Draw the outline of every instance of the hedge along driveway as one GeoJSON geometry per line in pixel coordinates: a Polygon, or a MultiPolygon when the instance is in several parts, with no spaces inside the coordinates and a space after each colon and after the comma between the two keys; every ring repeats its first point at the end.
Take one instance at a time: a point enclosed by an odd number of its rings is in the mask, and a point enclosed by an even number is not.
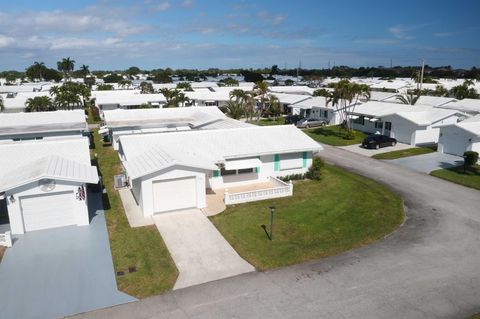
{"type": "Polygon", "coordinates": [[[376,241],[396,229],[403,221],[403,207],[401,198],[383,186],[373,181],[326,164],[321,181],[295,181],[293,197],[275,199],[230,206],[224,213],[211,217],[212,221],[239,254],[258,269],[263,270],[290,265],[335,254],[376,241]],[[276,206],[273,230],[273,241],[269,240],[267,234],[269,227],[270,209],[272,205],[276,206]]]}

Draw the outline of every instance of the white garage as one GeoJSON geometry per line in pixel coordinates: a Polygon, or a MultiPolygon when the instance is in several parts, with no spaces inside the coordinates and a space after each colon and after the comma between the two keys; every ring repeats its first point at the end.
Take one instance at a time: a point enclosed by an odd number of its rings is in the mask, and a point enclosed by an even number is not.
{"type": "Polygon", "coordinates": [[[197,207],[197,185],[196,176],[188,177],[165,180],[153,181],[153,191],[154,213],[164,212],[184,209],[197,207]]]}
{"type": "Polygon", "coordinates": [[[27,196],[20,198],[20,203],[24,227],[26,232],[30,231],[67,226],[76,224],[76,218],[74,212],[74,196],[73,192],[56,192],[58,193],[36,195],[34,196],[27,196]]]}
{"type": "Polygon", "coordinates": [[[468,119],[458,123],[448,125],[440,126],[440,135],[438,147],[439,152],[461,156],[463,155],[465,151],[480,151],[480,118],[476,118],[468,119]]]}

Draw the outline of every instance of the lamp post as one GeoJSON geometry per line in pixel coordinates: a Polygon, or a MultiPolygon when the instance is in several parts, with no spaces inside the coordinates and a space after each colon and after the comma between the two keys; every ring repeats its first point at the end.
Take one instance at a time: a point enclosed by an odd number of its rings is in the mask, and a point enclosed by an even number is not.
{"type": "Polygon", "coordinates": [[[272,242],[273,238],[273,223],[274,215],[276,208],[275,206],[271,206],[269,207],[270,209],[271,216],[270,221],[270,233],[269,238],[272,242]]]}

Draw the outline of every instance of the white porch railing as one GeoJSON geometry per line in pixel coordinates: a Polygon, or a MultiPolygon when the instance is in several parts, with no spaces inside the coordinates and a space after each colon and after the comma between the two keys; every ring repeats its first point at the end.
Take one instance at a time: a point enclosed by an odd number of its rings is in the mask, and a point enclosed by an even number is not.
{"type": "Polygon", "coordinates": [[[237,204],[268,199],[284,197],[293,196],[293,186],[292,182],[286,183],[274,177],[270,177],[270,182],[272,182],[275,186],[271,188],[255,190],[235,193],[229,193],[227,188],[225,191],[224,196],[224,201],[226,205],[237,204]]]}
{"type": "Polygon", "coordinates": [[[8,231],[4,233],[0,233],[0,246],[12,247],[12,238],[11,233],[12,232],[8,231]]]}

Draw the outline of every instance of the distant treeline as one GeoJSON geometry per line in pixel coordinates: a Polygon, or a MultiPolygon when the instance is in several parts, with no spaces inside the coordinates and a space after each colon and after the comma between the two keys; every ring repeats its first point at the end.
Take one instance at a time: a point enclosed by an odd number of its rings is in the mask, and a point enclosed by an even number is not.
{"type": "MultiPolygon", "coordinates": [[[[89,72],[89,75],[94,75],[98,78],[103,78],[108,75],[117,74],[131,78],[139,74],[149,74],[148,78],[159,83],[171,82],[172,76],[176,76],[185,81],[200,81],[204,80],[208,77],[217,77],[222,75],[233,74],[243,75],[248,82],[254,82],[266,79],[273,79],[273,75],[295,76],[299,75],[307,80],[320,80],[327,77],[339,77],[343,78],[356,77],[379,77],[387,79],[391,79],[399,77],[408,78],[418,78],[420,67],[416,66],[396,66],[391,68],[383,67],[362,67],[356,68],[345,66],[338,66],[328,69],[282,69],[274,64],[271,68],[255,69],[226,69],[210,68],[205,70],[191,69],[174,69],[168,68],[164,69],[142,70],[137,67],[131,67],[125,70],[99,70],[89,72]]],[[[480,69],[475,67],[468,69],[455,69],[450,66],[433,67],[425,65],[425,76],[432,78],[461,78],[480,79],[480,69]]],[[[18,79],[30,78],[28,72],[10,71],[1,71],[0,78],[6,78],[11,81],[18,79]]],[[[58,81],[62,78],[62,74],[53,69],[45,69],[49,72],[41,75],[48,80],[58,81]]],[[[76,70],[71,72],[71,77],[85,77],[86,73],[81,70],[76,70]]]]}

